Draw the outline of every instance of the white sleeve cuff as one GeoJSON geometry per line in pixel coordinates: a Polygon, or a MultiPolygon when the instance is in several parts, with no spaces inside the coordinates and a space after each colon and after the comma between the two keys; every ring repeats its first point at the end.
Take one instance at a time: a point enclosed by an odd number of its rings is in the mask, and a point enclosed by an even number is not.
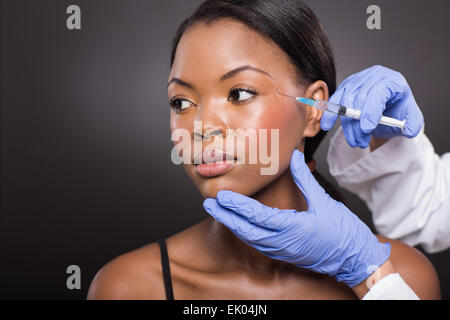
{"type": "Polygon", "coordinates": [[[361,300],[421,300],[414,292],[406,283],[398,273],[393,273],[386,276],[375,284],[369,291],[361,300]]]}

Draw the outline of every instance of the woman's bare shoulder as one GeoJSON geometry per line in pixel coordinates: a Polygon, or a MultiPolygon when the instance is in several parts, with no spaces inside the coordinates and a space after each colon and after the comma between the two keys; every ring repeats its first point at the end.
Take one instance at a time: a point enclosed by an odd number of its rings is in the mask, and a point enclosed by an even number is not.
{"type": "MultiPolygon", "coordinates": [[[[88,292],[87,299],[134,299],[157,300],[166,299],[166,295],[162,273],[161,258],[161,252],[158,242],[154,242],[119,256],[109,262],[97,272],[92,281],[88,292]]],[[[171,276],[173,285],[178,284],[178,292],[182,292],[183,288],[183,276],[178,274],[177,271],[185,269],[189,271],[193,256],[197,256],[197,262],[202,251],[198,249],[203,242],[201,238],[203,221],[179,232],[165,239],[167,247],[171,269],[171,276]]],[[[194,267],[197,268],[198,264],[194,263],[194,267]]]]}
{"type": "Polygon", "coordinates": [[[92,281],[88,292],[87,299],[117,300],[134,299],[166,299],[161,267],[160,249],[157,241],[144,246],[116,257],[105,265],[97,272],[92,281]]]}
{"type": "Polygon", "coordinates": [[[381,236],[377,236],[380,242],[387,242],[391,243],[391,254],[390,259],[396,270],[402,277],[405,281],[421,299],[441,299],[439,280],[436,270],[426,256],[416,249],[400,241],[386,238],[381,236]]]}

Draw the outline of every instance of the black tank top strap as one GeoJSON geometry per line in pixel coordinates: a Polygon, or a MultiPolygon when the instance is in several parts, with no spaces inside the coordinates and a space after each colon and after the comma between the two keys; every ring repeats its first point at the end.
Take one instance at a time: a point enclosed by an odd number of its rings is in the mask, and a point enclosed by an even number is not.
{"type": "Polygon", "coordinates": [[[169,300],[174,300],[173,293],[172,283],[171,278],[169,261],[167,249],[166,242],[164,238],[158,240],[158,243],[160,247],[162,272],[165,287],[166,295],[166,299],[169,300]]]}

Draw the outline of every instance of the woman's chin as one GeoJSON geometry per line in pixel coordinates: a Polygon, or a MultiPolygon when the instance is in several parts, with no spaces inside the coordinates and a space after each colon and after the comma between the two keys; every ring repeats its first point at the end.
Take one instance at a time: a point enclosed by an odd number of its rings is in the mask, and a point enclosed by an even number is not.
{"type": "Polygon", "coordinates": [[[198,186],[200,192],[204,198],[216,198],[219,191],[226,190],[231,191],[245,195],[249,196],[249,192],[246,189],[247,186],[240,186],[235,183],[228,181],[219,181],[222,179],[217,179],[214,181],[212,180],[204,181],[201,186],[198,186]]]}
{"type": "Polygon", "coordinates": [[[259,166],[253,165],[244,165],[240,166],[238,165],[222,175],[211,177],[205,177],[196,172],[195,167],[185,168],[188,174],[204,198],[216,198],[219,191],[226,190],[235,192],[247,196],[255,194],[271,183],[276,179],[276,176],[265,176],[261,175],[259,166]]]}
{"type": "Polygon", "coordinates": [[[197,187],[204,198],[216,198],[218,192],[223,190],[232,191],[249,197],[255,194],[266,186],[272,182],[267,180],[267,178],[263,179],[255,177],[249,178],[242,177],[238,179],[224,176],[219,178],[211,179],[206,180],[197,185],[197,187]]]}

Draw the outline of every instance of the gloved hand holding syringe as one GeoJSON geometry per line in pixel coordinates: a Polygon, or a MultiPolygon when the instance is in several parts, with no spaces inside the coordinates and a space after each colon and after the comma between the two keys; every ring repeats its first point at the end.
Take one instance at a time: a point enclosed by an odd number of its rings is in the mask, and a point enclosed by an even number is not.
{"type": "MultiPolygon", "coordinates": [[[[357,147],[366,148],[371,144],[372,138],[389,139],[399,136],[407,138],[415,138],[423,128],[424,120],[423,115],[414,97],[412,90],[404,76],[398,72],[382,66],[376,65],[350,76],[344,80],[328,101],[336,105],[348,107],[357,110],[360,120],[355,120],[350,117],[340,117],[342,130],[349,145],[353,148],[357,147]],[[380,125],[381,121],[385,116],[402,121],[406,120],[403,128],[386,125],[380,125]]],[[[340,114],[331,112],[324,112],[321,119],[321,128],[326,131],[331,130],[340,114]]]]}
{"type": "MultiPolygon", "coordinates": [[[[277,95],[279,95],[295,99],[300,102],[307,105],[314,107],[319,110],[332,113],[337,115],[351,118],[356,120],[360,120],[361,116],[361,110],[357,110],[349,107],[343,106],[326,101],[320,100],[315,100],[309,99],[302,97],[296,97],[280,93],[277,88],[276,90],[277,95]]],[[[403,130],[405,128],[406,120],[400,120],[390,117],[382,116],[379,123],[387,126],[399,128],[403,130]]]]}

